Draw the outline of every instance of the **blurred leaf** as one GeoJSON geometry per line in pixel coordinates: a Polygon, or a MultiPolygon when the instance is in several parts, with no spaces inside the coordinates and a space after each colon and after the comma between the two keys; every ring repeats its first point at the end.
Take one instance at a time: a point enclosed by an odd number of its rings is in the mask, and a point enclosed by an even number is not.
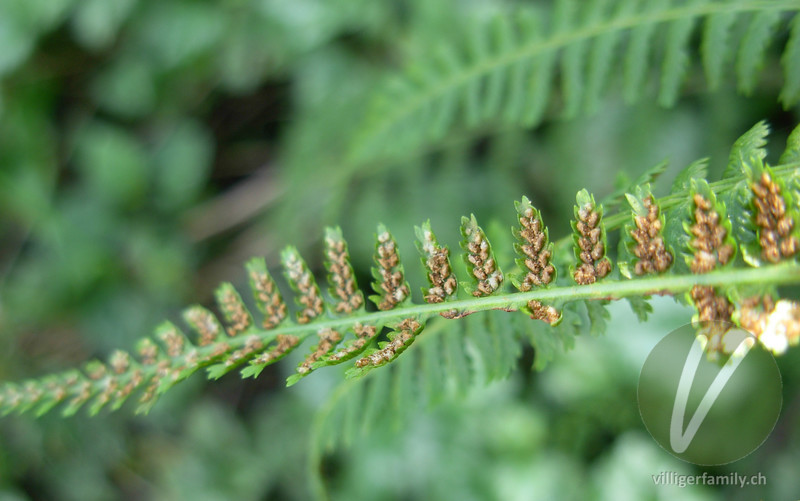
{"type": "Polygon", "coordinates": [[[285,37],[285,41],[296,51],[306,50],[325,40],[336,24],[335,9],[335,3],[316,0],[296,0],[292,2],[287,2],[280,0],[264,0],[259,3],[259,10],[268,18],[272,19],[282,30],[284,34],[295,34],[290,37],[285,37]]]}
{"type": "Polygon", "coordinates": [[[126,230],[126,248],[129,249],[133,270],[147,292],[161,301],[165,301],[177,291],[183,291],[186,287],[186,279],[193,271],[190,249],[173,235],[165,234],[152,227],[152,223],[137,227],[133,227],[126,230]]]}
{"type": "Polygon", "coordinates": [[[0,17],[12,19],[21,26],[32,31],[39,31],[49,28],[54,24],[63,20],[64,17],[73,6],[76,0],[4,0],[0,5],[0,17]]]}
{"type": "Polygon", "coordinates": [[[140,200],[145,191],[148,177],[147,168],[148,163],[146,153],[140,143],[125,130],[112,125],[97,121],[89,124],[77,133],[75,161],[76,166],[83,175],[89,188],[100,198],[110,205],[125,206],[140,200]]]}
{"type": "Polygon", "coordinates": [[[214,139],[202,124],[188,118],[164,130],[155,151],[153,158],[156,198],[160,206],[172,210],[183,207],[195,200],[207,181],[214,153],[214,139]]]}
{"type": "Polygon", "coordinates": [[[241,92],[251,90],[259,84],[272,67],[276,66],[275,56],[271,52],[270,39],[272,35],[265,25],[264,19],[251,16],[240,16],[232,18],[221,48],[219,66],[223,84],[228,88],[234,91],[241,92]]]}
{"type": "Polygon", "coordinates": [[[72,17],[72,31],[77,41],[90,50],[100,50],[112,43],[116,37],[118,28],[126,19],[138,0],[82,0],[77,3],[77,8],[72,17]]]}
{"type": "Polygon", "coordinates": [[[0,491],[0,501],[24,501],[28,499],[21,491],[13,490],[8,490],[4,489],[0,491]]]}
{"type": "Polygon", "coordinates": [[[123,57],[100,73],[92,83],[91,90],[94,101],[107,111],[128,118],[142,117],[151,112],[155,104],[156,94],[150,67],[145,61],[130,57],[123,57]]]}
{"type": "Polygon", "coordinates": [[[15,24],[13,18],[8,17],[0,10],[0,49],[0,77],[12,71],[28,57],[33,47],[33,37],[19,25],[15,24]]]}
{"type": "Polygon", "coordinates": [[[47,216],[50,208],[49,191],[49,182],[37,169],[30,167],[18,169],[14,171],[0,172],[0,207],[6,214],[9,219],[13,218],[25,225],[32,225],[40,221],[47,216]]]}
{"type": "Polygon", "coordinates": [[[163,68],[168,69],[186,65],[205,52],[210,52],[223,36],[226,16],[211,4],[192,2],[171,1],[151,4],[147,13],[142,18],[138,27],[143,47],[163,68]]]}

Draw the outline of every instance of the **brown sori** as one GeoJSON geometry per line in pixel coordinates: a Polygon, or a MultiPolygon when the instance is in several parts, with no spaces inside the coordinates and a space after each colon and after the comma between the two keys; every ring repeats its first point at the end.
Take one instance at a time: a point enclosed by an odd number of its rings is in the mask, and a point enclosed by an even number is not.
{"type": "MultiPolygon", "coordinates": [[[[156,336],[165,346],[167,355],[171,357],[177,357],[183,354],[187,341],[184,335],[175,325],[168,321],[166,321],[156,328],[156,336]]],[[[155,360],[155,353],[157,353],[155,345],[143,343],[140,347],[140,351],[150,352],[154,354],[145,357],[145,360],[155,360]]]]}
{"type": "Polygon", "coordinates": [[[407,318],[397,325],[394,336],[389,343],[379,350],[358,360],[355,365],[360,368],[372,365],[373,366],[381,365],[394,359],[416,335],[421,329],[422,325],[413,318],[407,318]]]}
{"type": "Polygon", "coordinates": [[[215,294],[219,309],[223,314],[228,324],[227,334],[231,336],[234,336],[243,332],[251,327],[253,323],[252,317],[243,302],[241,297],[232,284],[226,282],[219,286],[215,294]]]}
{"type": "Polygon", "coordinates": [[[636,244],[632,251],[637,260],[634,266],[634,271],[636,275],[665,272],[673,263],[673,256],[667,249],[662,236],[663,224],[660,215],[660,209],[651,194],[642,200],[644,207],[647,212],[646,216],[634,215],[635,228],[629,231],[636,244]]]}
{"type": "Polygon", "coordinates": [[[335,346],[342,338],[341,333],[329,328],[325,328],[318,331],[319,342],[312,353],[301,363],[297,370],[298,373],[305,374],[311,371],[312,364],[317,361],[334,348],[335,346]]]}
{"type": "MultiPolygon", "coordinates": [[[[551,262],[552,256],[552,245],[549,241],[548,229],[544,225],[540,213],[533,207],[527,197],[523,197],[521,202],[515,203],[518,216],[519,228],[514,228],[513,233],[517,241],[514,245],[515,250],[520,257],[515,261],[524,274],[514,283],[521,292],[529,291],[536,287],[546,287],[555,279],[556,271],[551,262]]],[[[532,300],[527,303],[527,310],[533,319],[542,320],[551,324],[557,323],[561,317],[560,313],[553,307],[536,300],[532,300]]]]}
{"type": "Polygon", "coordinates": [[[758,180],[750,185],[754,196],[753,202],[756,209],[755,216],[755,222],[758,227],[758,236],[762,257],[769,262],[775,263],[795,255],[798,249],[798,240],[793,234],[795,222],[787,211],[786,200],[782,194],[780,186],[771,177],[765,169],[758,180]]]}
{"type": "Polygon", "coordinates": [[[373,267],[373,275],[376,280],[373,284],[373,288],[378,295],[373,297],[379,310],[390,310],[407,299],[410,293],[408,284],[406,283],[395,240],[382,224],[378,229],[377,242],[375,258],[376,267],[373,267]]]}
{"type": "Polygon", "coordinates": [[[576,233],[574,237],[576,255],[580,261],[574,271],[572,276],[578,285],[586,285],[594,283],[599,279],[605,277],[611,270],[612,266],[610,261],[605,255],[605,231],[602,221],[602,207],[597,207],[593,198],[583,189],[577,196],[578,204],[575,208],[575,215],[576,219],[573,223],[573,227],[576,233]]]}
{"type": "Polygon", "coordinates": [[[543,304],[543,303],[537,300],[532,300],[527,302],[527,307],[531,314],[532,319],[545,321],[550,324],[556,324],[561,319],[561,315],[557,309],[552,306],[543,304]]]}
{"type": "Polygon", "coordinates": [[[464,238],[463,246],[467,253],[465,257],[468,270],[477,283],[472,293],[473,296],[478,297],[487,296],[492,294],[503,284],[504,276],[497,263],[490,244],[483,231],[477,223],[476,219],[473,214],[470,218],[462,217],[461,231],[464,238]]]}
{"type": "Polygon", "coordinates": [[[540,287],[550,284],[555,274],[555,267],[551,264],[552,248],[548,244],[547,229],[543,226],[539,213],[532,207],[525,207],[519,217],[520,229],[514,232],[520,241],[515,247],[524,258],[518,261],[520,265],[524,266],[525,274],[519,284],[519,290],[525,292],[530,290],[534,287],[540,287]]]}
{"type": "Polygon", "coordinates": [[[285,270],[286,276],[292,287],[297,293],[296,301],[301,309],[297,313],[297,319],[298,323],[303,324],[307,323],[321,315],[324,310],[324,304],[317,284],[311,272],[294,247],[288,247],[282,254],[282,260],[285,270]]]}
{"type": "MultiPolygon", "coordinates": [[[[718,267],[723,266],[731,262],[735,254],[735,247],[729,234],[729,224],[724,214],[721,214],[711,191],[705,183],[700,186],[707,194],[703,195],[695,189],[692,197],[693,209],[693,223],[689,228],[689,233],[693,237],[690,242],[690,248],[693,252],[690,264],[690,269],[694,274],[706,273],[718,267]]],[[[698,312],[698,320],[702,322],[715,321],[729,322],[734,309],[733,304],[723,295],[718,295],[713,286],[707,286],[695,285],[691,290],[689,295],[698,312]]]]}
{"type": "Polygon", "coordinates": [[[430,287],[423,289],[424,299],[427,303],[441,303],[454,296],[457,292],[458,282],[452,268],[449,257],[450,253],[448,248],[439,244],[432,230],[429,221],[420,226],[415,228],[418,239],[417,245],[422,256],[422,261],[427,273],[427,277],[430,287]]]}
{"type": "Polygon", "coordinates": [[[733,305],[725,296],[717,295],[713,287],[709,286],[694,285],[690,292],[690,296],[698,312],[698,320],[702,322],[711,321],[730,321],[734,309],[733,305]]]}
{"type": "Polygon", "coordinates": [[[198,346],[205,346],[210,344],[217,340],[223,329],[216,317],[208,310],[200,306],[193,306],[184,311],[183,315],[185,320],[198,335],[198,346]]]}
{"type": "Polygon", "coordinates": [[[357,323],[353,326],[353,330],[356,335],[356,339],[349,345],[333,354],[329,358],[330,361],[336,361],[345,359],[352,354],[361,350],[377,333],[377,328],[373,325],[362,325],[361,323],[357,323]]]}
{"type": "Polygon", "coordinates": [[[136,353],[138,354],[140,362],[144,365],[152,365],[157,361],[158,353],[158,347],[152,339],[148,338],[142,338],[138,343],[136,347],[136,353]]]}
{"type": "Polygon", "coordinates": [[[109,359],[109,365],[114,373],[119,375],[127,372],[131,364],[131,358],[130,354],[122,350],[115,350],[112,354],[109,359]]]}
{"type": "Polygon", "coordinates": [[[261,354],[251,361],[251,365],[267,364],[281,357],[296,346],[300,342],[298,337],[291,335],[284,335],[280,334],[276,336],[277,346],[270,350],[261,354]]]}
{"type": "Polygon", "coordinates": [[[253,258],[246,264],[246,268],[251,288],[256,305],[263,315],[263,319],[262,326],[266,329],[271,329],[279,325],[287,317],[287,307],[281,296],[276,284],[268,272],[263,258],[253,258]]]}
{"type": "Polygon", "coordinates": [[[457,282],[449,263],[449,249],[442,247],[435,247],[426,261],[428,268],[428,277],[432,285],[427,291],[427,293],[424,297],[425,301],[429,303],[439,303],[445,301],[448,296],[452,296],[455,292],[457,287],[457,282]]]}
{"type": "Polygon", "coordinates": [[[257,352],[263,348],[263,344],[258,336],[253,335],[248,337],[243,347],[233,352],[225,361],[225,365],[229,367],[234,365],[246,358],[253,353],[257,352]]]}
{"type": "Polygon", "coordinates": [[[328,270],[328,280],[331,285],[329,291],[333,299],[334,311],[338,313],[349,314],[363,306],[364,301],[362,292],[358,288],[350,261],[346,243],[339,228],[330,228],[326,229],[325,246],[326,265],[328,270]]]}
{"type": "Polygon", "coordinates": [[[690,232],[693,237],[690,244],[694,251],[694,256],[689,268],[694,273],[705,273],[720,265],[727,265],[733,257],[736,249],[733,244],[727,241],[729,236],[727,228],[721,221],[721,215],[708,199],[699,193],[695,193],[692,198],[694,206],[694,222],[690,228],[690,232]]]}

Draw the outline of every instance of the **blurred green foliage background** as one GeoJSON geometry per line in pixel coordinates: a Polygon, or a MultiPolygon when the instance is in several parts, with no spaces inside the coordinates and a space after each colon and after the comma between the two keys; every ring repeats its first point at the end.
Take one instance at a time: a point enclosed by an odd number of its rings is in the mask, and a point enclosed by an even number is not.
{"type": "MultiPolygon", "coordinates": [[[[669,156],[668,178],[697,157],[711,156],[712,178],[720,174],[733,140],[759,119],[771,120],[776,155],[800,114],[779,104],[779,47],[771,48],[759,86],[744,98],[730,84],[712,92],[690,76],[675,107],[664,110],[648,100],[629,106],[611,91],[594,113],[566,121],[553,109],[535,129],[501,127],[458,128],[435,145],[353,162],[345,151],[366,111],[377,82],[438,45],[465,37],[471,25],[497,12],[516,8],[547,9],[550,3],[507,0],[218,0],[0,0],[0,380],[18,380],[78,365],[118,347],[129,348],[163,318],[175,318],[182,305],[210,302],[214,285],[221,280],[244,283],[240,265],[250,255],[264,255],[274,270],[281,246],[296,243],[310,263],[319,263],[321,227],[341,223],[363,286],[367,284],[374,227],[381,220],[395,232],[414,290],[422,284],[422,271],[414,266],[413,226],[430,217],[441,241],[456,247],[459,216],[473,212],[482,220],[512,224],[513,201],[526,193],[542,211],[555,239],[567,235],[576,190],[585,187],[602,197],[613,190],[615,178],[632,178],[669,156]]],[[[688,320],[691,313],[667,300],[657,302],[653,320],[640,326],[624,305],[616,305],[607,337],[583,339],[541,373],[530,372],[533,354],[528,347],[510,379],[435,403],[398,428],[371,430],[323,459],[321,472],[332,499],[738,499],[798,497],[800,355],[794,349],[779,361],[785,380],[785,408],[775,433],[761,449],[742,462],[708,471],[764,472],[769,485],[758,490],[656,487],[650,477],[664,471],[703,472],[668,455],[648,436],[638,416],[634,393],[640,365],[657,339],[688,320]]],[[[343,379],[337,370],[322,371],[288,391],[282,385],[296,358],[265,370],[260,379],[243,381],[235,373],[211,384],[196,376],[166,395],[146,418],[124,411],[93,418],[7,417],[0,420],[0,500],[95,500],[118,499],[209,500],[308,499],[308,453],[313,417],[343,379]]],[[[689,74],[702,73],[694,60],[689,74]]]]}

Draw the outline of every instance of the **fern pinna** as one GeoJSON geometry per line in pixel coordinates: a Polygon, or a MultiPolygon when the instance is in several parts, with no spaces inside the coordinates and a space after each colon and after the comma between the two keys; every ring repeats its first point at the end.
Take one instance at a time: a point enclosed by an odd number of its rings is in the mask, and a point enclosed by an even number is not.
{"type": "MultiPolygon", "coordinates": [[[[542,216],[526,197],[516,203],[516,223],[510,232],[516,242],[495,248],[474,215],[461,220],[464,277],[459,277],[449,248],[439,243],[429,221],[417,228],[418,248],[427,278],[422,303],[414,303],[396,241],[385,226],[378,227],[374,257],[372,309],[368,309],[350,262],[347,245],[339,228],[328,228],[324,240],[327,298],[298,251],[290,246],[281,255],[285,278],[295,295],[294,319],[263,259],[254,258],[245,265],[257,316],[230,283],[221,284],[214,295],[225,325],[204,306],[189,306],[182,318],[193,333],[190,337],[170,321],[157,327],[154,338],[143,338],[132,354],[121,350],[111,354],[107,363],[92,360],[86,367],[19,383],[5,383],[0,390],[0,407],[4,413],[31,411],[39,415],[59,405],[66,416],[88,403],[92,415],[107,405],[116,410],[135,393],[136,412],[147,412],[163,392],[203,367],[211,379],[238,369],[244,377],[256,377],[267,366],[278,361],[312,337],[311,348],[288,380],[290,386],[318,369],[351,361],[347,377],[358,377],[396,360],[431,326],[461,323],[479,351],[494,352],[503,361],[493,369],[496,377],[509,370],[518,352],[507,342],[490,339],[492,329],[474,331],[476,313],[499,309],[516,320],[505,328],[519,330],[519,319],[530,317],[526,330],[536,351],[536,367],[541,367],[559,343],[566,347],[583,315],[593,333],[604,330],[607,302],[627,297],[641,317],[646,317],[649,294],[669,294],[696,307],[696,322],[731,321],[751,331],[764,347],[778,354],[800,341],[800,304],[777,296],[777,285],[800,282],[798,213],[800,209],[800,126],[793,131],[777,166],[764,163],[767,126],[760,122],[735,143],[723,181],[706,182],[706,161],[694,162],[677,177],[667,197],[654,198],[650,185],[659,169],[631,188],[606,200],[606,206],[620,206],[612,216],[584,189],[577,194],[571,235],[552,242],[542,216]],[[612,261],[607,232],[620,229],[617,257],[612,261]],[[516,252],[516,266],[503,270],[500,264],[511,247],[516,252]]],[[[724,330],[706,333],[710,354],[724,351],[724,330]]],[[[464,372],[464,360],[446,362],[448,370],[464,372]]]]}

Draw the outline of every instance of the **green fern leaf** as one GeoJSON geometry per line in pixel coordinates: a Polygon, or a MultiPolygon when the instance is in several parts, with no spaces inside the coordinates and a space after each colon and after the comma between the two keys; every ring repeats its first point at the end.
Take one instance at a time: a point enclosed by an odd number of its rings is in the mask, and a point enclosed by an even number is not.
{"type": "Polygon", "coordinates": [[[377,371],[370,379],[362,392],[363,399],[360,406],[361,414],[359,418],[358,435],[367,435],[372,430],[383,424],[379,418],[383,414],[385,413],[389,405],[391,379],[393,375],[392,372],[388,371],[377,371]]]}
{"type": "Polygon", "coordinates": [[[773,37],[777,26],[781,18],[781,11],[762,11],[754,14],[741,43],[740,52],[737,58],[736,69],[740,91],[747,95],[751,94],[757,82],[757,78],[764,63],[766,49],[768,44],[773,37]]]}
{"type": "MultiPolygon", "coordinates": [[[[483,120],[487,120],[497,115],[503,103],[503,94],[507,86],[508,72],[503,68],[498,68],[488,76],[486,84],[485,94],[483,98],[483,107],[481,115],[483,120]]],[[[505,16],[495,16],[489,26],[492,46],[495,54],[504,54],[518,45],[516,38],[517,35],[513,28],[509,19],[505,16]]]]}
{"type": "Polygon", "coordinates": [[[800,101],[800,64],[796,64],[800,59],[800,16],[796,16],[791,23],[790,35],[781,60],[785,75],[785,82],[779,98],[787,109],[800,101]]]}
{"type": "Polygon", "coordinates": [[[787,139],[786,147],[779,160],[779,164],[787,164],[800,162],[800,126],[796,126],[787,139]]]}
{"type": "Polygon", "coordinates": [[[730,45],[731,29],[738,17],[733,13],[724,11],[709,16],[704,27],[704,33],[701,45],[702,60],[705,73],[710,89],[714,90],[718,88],[723,78],[723,70],[733,51],[730,45]]]}
{"type": "Polygon", "coordinates": [[[765,147],[767,144],[767,138],[770,132],[768,124],[763,119],[736,140],[731,150],[728,163],[723,173],[723,178],[728,178],[737,175],[748,175],[744,171],[745,166],[754,159],[761,160],[765,159],[767,153],[765,147]]]}
{"type": "MultiPolygon", "coordinates": [[[[638,101],[645,86],[646,79],[650,64],[651,45],[658,26],[656,22],[645,22],[632,27],[624,59],[623,84],[623,95],[626,102],[631,103],[638,101]]],[[[652,2],[651,7],[658,10],[663,4],[659,2],[652,2]]]]}
{"type": "Polygon", "coordinates": [[[521,329],[517,321],[522,320],[527,327],[528,320],[525,316],[514,314],[510,315],[500,311],[487,315],[489,322],[489,332],[493,333],[492,338],[495,344],[495,379],[503,379],[507,378],[515,366],[521,352],[518,334],[521,329]]]}
{"type": "Polygon", "coordinates": [[[419,358],[419,371],[418,382],[419,388],[422,398],[421,402],[432,404],[436,404],[442,401],[445,394],[447,375],[444,371],[443,354],[441,346],[441,336],[434,336],[426,340],[426,345],[421,347],[418,354],[419,358]]]}
{"type": "Polygon", "coordinates": [[[786,22],[791,22],[793,34],[782,58],[787,81],[783,91],[785,105],[797,100],[796,58],[789,57],[796,51],[796,13],[800,7],[789,1],[764,2],[745,0],[734,4],[722,0],[673,3],[669,1],[599,0],[579,4],[571,0],[557,0],[553,5],[549,24],[542,12],[526,9],[496,15],[488,22],[473,26],[443,49],[433,51],[428,63],[414,62],[426,71],[405,71],[387,77],[386,83],[377,87],[365,117],[348,149],[348,162],[366,166],[371,159],[405,155],[444,138],[453,124],[466,124],[470,130],[497,121],[528,127],[538,123],[546,110],[558,66],[564,115],[573,116],[584,109],[595,110],[616,66],[623,66],[622,93],[628,101],[635,101],[648,87],[657,62],[662,64],[656,92],[661,105],[672,105],[678,97],[688,64],[694,55],[690,43],[697,24],[704,21],[700,36],[700,50],[709,84],[714,89],[722,80],[726,68],[733,62],[742,91],[752,90],[765,61],[765,50],[786,22]],[[731,29],[739,20],[751,19],[744,33],[731,29]],[[655,41],[663,41],[661,52],[652,48],[655,41]]]}
{"type": "MultiPolygon", "coordinates": [[[[451,94],[444,96],[438,106],[432,107],[431,114],[431,129],[430,133],[433,138],[443,138],[456,120],[458,109],[458,95],[451,94]]],[[[449,75],[456,72],[460,64],[456,55],[451,47],[442,47],[437,52],[437,59],[433,62],[437,65],[428,71],[435,72],[439,69],[440,75],[449,75]]]]}
{"type": "MultiPolygon", "coordinates": [[[[584,68],[586,64],[588,45],[585,40],[578,40],[566,47],[561,61],[561,68],[562,88],[564,104],[564,115],[569,118],[576,116],[583,101],[583,96],[585,83],[584,74],[584,68]]],[[[574,5],[570,8],[574,9],[574,5]]]]}
{"type": "Polygon", "coordinates": [[[464,394],[471,385],[472,381],[470,365],[466,352],[464,335],[457,329],[446,329],[442,334],[442,356],[444,359],[444,374],[456,394],[464,394]]]}
{"type": "Polygon", "coordinates": [[[359,436],[363,420],[362,406],[366,397],[366,386],[363,384],[356,384],[349,387],[347,394],[347,405],[341,409],[342,414],[341,423],[341,428],[338,430],[332,430],[333,436],[340,438],[342,444],[350,447],[355,437],[359,436]]]}
{"type": "Polygon", "coordinates": [[[638,297],[631,297],[627,298],[630,308],[636,316],[639,322],[643,323],[647,321],[649,314],[653,312],[653,308],[648,300],[650,296],[638,297]]]}
{"type": "Polygon", "coordinates": [[[687,17],[671,22],[667,31],[664,50],[665,54],[662,66],[661,85],[658,101],[662,106],[672,106],[678,98],[680,87],[689,64],[688,42],[696,21],[695,17],[687,17]]]}
{"type": "Polygon", "coordinates": [[[585,301],[585,304],[588,317],[589,332],[594,336],[599,336],[605,334],[610,315],[606,307],[609,301],[603,300],[597,300],[593,301],[585,301]]]}
{"type": "Polygon", "coordinates": [[[548,104],[550,95],[552,91],[552,83],[557,61],[557,54],[555,50],[545,50],[536,60],[532,62],[528,76],[531,81],[529,85],[530,89],[530,93],[526,103],[521,109],[524,110],[520,123],[526,127],[530,127],[539,123],[547,111],[548,104]]]}
{"type": "Polygon", "coordinates": [[[466,333],[471,343],[476,347],[485,380],[490,381],[505,378],[516,360],[516,351],[519,347],[513,331],[508,328],[507,317],[503,312],[492,312],[486,315],[470,315],[466,320],[466,333]]]}
{"type": "MultiPolygon", "coordinates": [[[[392,424],[395,428],[402,426],[403,418],[410,408],[414,408],[415,404],[422,400],[418,379],[420,374],[416,351],[425,345],[425,339],[421,339],[407,354],[407,357],[398,361],[396,365],[392,368],[394,377],[388,392],[392,399],[392,406],[391,411],[394,418],[392,424]]],[[[436,334],[436,330],[443,327],[443,322],[439,322],[429,327],[426,337],[436,334]]],[[[354,381],[360,383],[369,377],[354,381]]]]}
{"type": "Polygon", "coordinates": [[[612,193],[599,202],[604,208],[609,209],[617,207],[627,195],[626,194],[646,184],[652,184],[665,172],[669,164],[665,160],[645,170],[641,175],[631,182],[625,182],[612,193]]]}
{"type": "Polygon", "coordinates": [[[699,179],[707,177],[708,165],[708,158],[704,158],[693,162],[688,165],[678,174],[673,182],[671,189],[672,192],[688,192],[691,187],[692,179],[699,179]]]}
{"type": "Polygon", "coordinates": [[[543,370],[549,362],[553,360],[557,354],[566,352],[574,347],[575,338],[579,333],[583,322],[576,310],[579,302],[572,302],[565,305],[562,310],[563,320],[554,328],[548,328],[539,322],[533,326],[522,331],[528,338],[535,351],[533,368],[538,371],[543,370]]]}

